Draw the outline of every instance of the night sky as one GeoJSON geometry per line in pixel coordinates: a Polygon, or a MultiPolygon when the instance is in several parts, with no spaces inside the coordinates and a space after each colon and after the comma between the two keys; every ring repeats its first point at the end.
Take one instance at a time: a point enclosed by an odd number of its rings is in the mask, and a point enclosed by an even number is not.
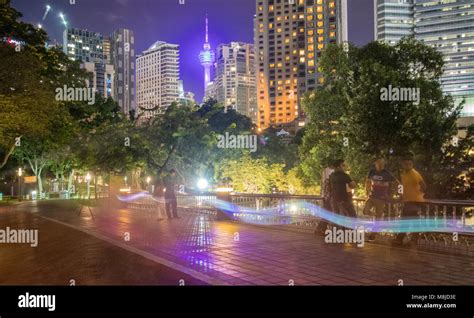
{"type": "MultiPolygon", "coordinates": [[[[61,11],[65,14],[69,27],[82,28],[108,35],[114,30],[120,27],[133,30],[135,34],[135,50],[138,55],[158,40],[179,44],[181,57],[180,70],[185,90],[195,93],[197,101],[201,101],[203,94],[203,70],[198,61],[198,55],[204,41],[204,20],[207,12],[210,22],[210,43],[214,49],[219,43],[227,43],[233,41],[240,41],[253,43],[253,15],[255,14],[256,0],[185,0],[185,5],[180,5],[178,0],[75,0],[75,4],[71,5],[69,0],[12,0],[12,6],[24,14],[23,20],[33,24],[41,23],[49,35],[51,40],[56,40],[62,44],[62,32],[64,28],[58,15],[61,11]],[[44,22],[41,21],[47,4],[51,5],[52,9],[48,14],[44,22]]],[[[349,40],[358,46],[373,40],[373,0],[348,0],[349,6],[349,40]]]]}

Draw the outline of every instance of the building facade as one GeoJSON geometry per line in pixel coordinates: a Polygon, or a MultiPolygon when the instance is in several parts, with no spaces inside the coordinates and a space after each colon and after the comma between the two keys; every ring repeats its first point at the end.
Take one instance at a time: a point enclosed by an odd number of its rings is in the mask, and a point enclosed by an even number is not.
{"type": "Polygon", "coordinates": [[[377,30],[376,39],[393,44],[400,40],[402,36],[412,34],[419,40],[443,53],[445,64],[445,70],[440,80],[443,92],[452,96],[458,105],[463,99],[465,102],[461,116],[466,117],[474,117],[474,0],[374,0],[376,14],[375,25],[377,30]],[[411,23],[411,28],[405,27],[404,31],[410,29],[411,33],[401,32],[399,34],[382,32],[386,26],[390,25],[392,14],[388,9],[393,7],[392,2],[399,2],[407,9],[404,13],[404,17],[411,16],[404,21],[411,23]]]}
{"type": "Polygon", "coordinates": [[[63,31],[63,52],[72,60],[96,63],[107,63],[108,57],[108,51],[104,50],[104,37],[99,33],[86,30],[84,29],[70,28],[63,31]]]}
{"type": "Polygon", "coordinates": [[[139,118],[145,120],[151,118],[155,115],[160,113],[174,102],[179,100],[179,45],[158,41],[136,58],[136,97],[137,111],[139,118]]]}
{"type": "Polygon", "coordinates": [[[257,94],[255,65],[255,56],[253,44],[238,42],[233,42],[229,44],[222,44],[217,47],[215,69],[215,77],[213,83],[213,97],[227,108],[229,107],[249,117],[255,122],[257,118],[257,94]]]}
{"type": "Polygon", "coordinates": [[[105,98],[115,98],[114,89],[113,91],[116,74],[113,65],[110,64],[110,53],[107,40],[99,33],[81,29],[74,28],[64,29],[63,36],[63,52],[72,60],[81,62],[81,67],[90,72],[90,77],[87,83],[88,86],[91,87],[105,98]]]}
{"type": "Polygon", "coordinates": [[[254,22],[254,37],[257,66],[257,102],[258,106],[256,123],[259,128],[263,128],[293,121],[298,118],[304,117],[300,104],[300,100],[306,92],[313,90],[324,80],[317,71],[318,60],[329,43],[341,43],[347,40],[347,0],[294,0],[293,2],[285,0],[257,0],[256,16],[254,22]]]}
{"type": "Polygon", "coordinates": [[[114,86],[114,95],[116,100],[123,113],[128,116],[132,111],[135,111],[135,41],[133,31],[126,29],[118,29],[110,35],[108,40],[110,49],[110,62],[114,67],[116,74],[114,86]]]}
{"type": "Polygon", "coordinates": [[[90,73],[90,77],[87,83],[87,87],[94,87],[96,91],[100,94],[105,98],[113,98],[115,73],[113,66],[109,64],[86,62],[85,63],[81,63],[81,67],[90,73]]]}
{"type": "Polygon", "coordinates": [[[414,18],[413,14],[414,0],[374,0],[374,18],[376,22],[374,25],[374,32],[375,40],[383,40],[392,45],[399,41],[402,37],[411,35],[414,30],[414,18]]]}
{"type": "Polygon", "coordinates": [[[134,37],[132,30],[123,29],[119,29],[112,33],[109,37],[105,37],[99,33],[81,29],[71,28],[64,31],[63,36],[63,49],[69,58],[73,60],[81,61],[81,67],[92,73],[89,81],[89,85],[93,85],[96,91],[100,93],[105,97],[111,97],[116,100],[122,112],[127,116],[135,109],[135,60],[134,37]]]}

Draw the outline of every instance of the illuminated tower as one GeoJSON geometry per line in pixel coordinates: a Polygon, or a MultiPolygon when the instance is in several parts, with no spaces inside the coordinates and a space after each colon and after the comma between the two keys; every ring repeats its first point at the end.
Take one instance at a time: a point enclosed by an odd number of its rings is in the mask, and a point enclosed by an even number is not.
{"type": "Polygon", "coordinates": [[[205,27],[205,42],[203,46],[203,50],[200,52],[199,57],[201,65],[204,67],[204,74],[205,72],[204,81],[204,88],[206,92],[206,90],[210,82],[211,82],[210,77],[210,71],[215,61],[215,54],[212,50],[210,44],[208,40],[208,19],[206,14],[205,27]]]}

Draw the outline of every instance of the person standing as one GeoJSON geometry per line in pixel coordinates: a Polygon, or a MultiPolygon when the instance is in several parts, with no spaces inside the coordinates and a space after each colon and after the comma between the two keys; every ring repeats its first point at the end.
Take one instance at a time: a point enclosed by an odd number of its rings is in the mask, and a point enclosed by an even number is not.
{"type": "Polygon", "coordinates": [[[164,192],[165,206],[166,212],[168,219],[178,218],[177,207],[177,200],[175,192],[176,180],[176,171],[172,168],[167,175],[164,180],[164,192]]]}
{"type": "MultiPolygon", "coordinates": [[[[366,179],[365,186],[368,197],[364,207],[363,214],[366,215],[375,216],[375,220],[382,220],[386,201],[390,199],[390,192],[391,186],[395,183],[399,183],[397,179],[387,170],[385,168],[385,162],[383,157],[377,157],[374,162],[375,169],[371,169],[368,174],[366,179]],[[375,209],[375,213],[371,212],[375,209]]],[[[373,241],[376,235],[375,233],[370,233],[368,240],[373,241]]]]}
{"type": "MultiPolygon", "coordinates": [[[[401,163],[402,169],[400,173],[402,188],[402,192],[401,190],[403,204],[402,217],[405,218],[411,218],[413,223],[419,222],[419,212],[421,212],[423,208],[424,197],[424,193],[426,189],[426,184],[420,173],[414,169],[414,164],[413,155],[410,154],[401,159],[401,163]]],[[[394,241],[394,244],[401,245],[407,233],[400,232],[394,241]]],[[[420,232],[413,232],[410,243],[415,244],[417,243],[420,232]]]]}
{"type": "MultiPolygon", "coordinates": [[[[321,177],[321,190],[322,204],[322,208],[327,211],[331,211],[333,209],[332,207],[330,189],[329,180],[330,176],[334,171],[333,161],[331,161],[326,168],[322,170],[321,177]]],[[[328,224],[324,219],[321,219],[317,227],[316,232],[319,233],[324,234],[328,224]]]]}
{"type": "Polygon", "coordinates": [[[351,217],[357,217],[357,214],[353,205],[352,201],[352,197],[346,188],[354,189],[357,185],[345,171],[347,167],[343,159],[339,159],[334,162],[334,172],[330,176],[329,180],[330,188],[330,192],[335,206],[333,208],[337,213],[351,217]]]}

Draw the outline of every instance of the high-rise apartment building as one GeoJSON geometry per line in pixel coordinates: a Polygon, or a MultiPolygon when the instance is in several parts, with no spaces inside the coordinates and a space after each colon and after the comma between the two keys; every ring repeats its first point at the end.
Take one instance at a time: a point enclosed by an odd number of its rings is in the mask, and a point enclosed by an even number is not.
{"type": "Polygon", "coordinates": [[[329,43],[341,43],[347,40],[347,0],[296,0],[292,1],[284,0],[257,0],[256,14],[254,24],[254,36],[257,64],[258,112],[256,124],[262,129],[272,125],[290,122],[304,115],[300,107],[300,100],[306,92],[313,90],[320,83],[324,81],[317,69],[318,60],[329,43]]]}
{"type": "Polygon", "coordinates": [[[135,110],[135,41],[133,31],[126,29],[118,29],[110,35],[108,40],[110,43],[110,59],[111,63],[114,67],[116,74],[114,86],[114,95],[117,102],[123,113],[128,116],[132,110],[135,110]]]}
{"type": "Polygon", "coordinates": [[[457,104],[464,100],[465,102],[462,113],[462,117],[474,117],[474,0],[374,0],[375,12],[376,39],[393,44],[406,35],[413,34],[415,38],[435,48],[444,54],[445,70],[440,80],[444,92],[451,95],[457,104]],[[396,15],[392,9],[397,6],[403,8],[403,23],[393,23],[396,15]],[[395,33],[396,25],[403,25],[404,32],[395,33]],[[412,27],[407,27],[410,22],[412,27]],[[392,32],[386,32],[389,28],[392,32]],[[412,30],[408,34],[406,30],[412,30]]]}
{"type": "Polygon", "coordinates": [[[179,45],[158,41],[136,58],[136,100],[138,116],[142,119],[148,119],[161,112],[174,102],[179,100],[179,45]]]}
{"type": "Polygon", "coordinates": [[[257,104],[256,100],[257,96],[256,80],[255,73],[255,56],[253,44],[238,42],[233,42],[229,44],[222,44],[217,47],[215,70],[215,77],[213,83],[213,97],[227,108],[228,107],[233,108],[240,113],[250,117],[254,123],[257,118],[257,104]]]}

